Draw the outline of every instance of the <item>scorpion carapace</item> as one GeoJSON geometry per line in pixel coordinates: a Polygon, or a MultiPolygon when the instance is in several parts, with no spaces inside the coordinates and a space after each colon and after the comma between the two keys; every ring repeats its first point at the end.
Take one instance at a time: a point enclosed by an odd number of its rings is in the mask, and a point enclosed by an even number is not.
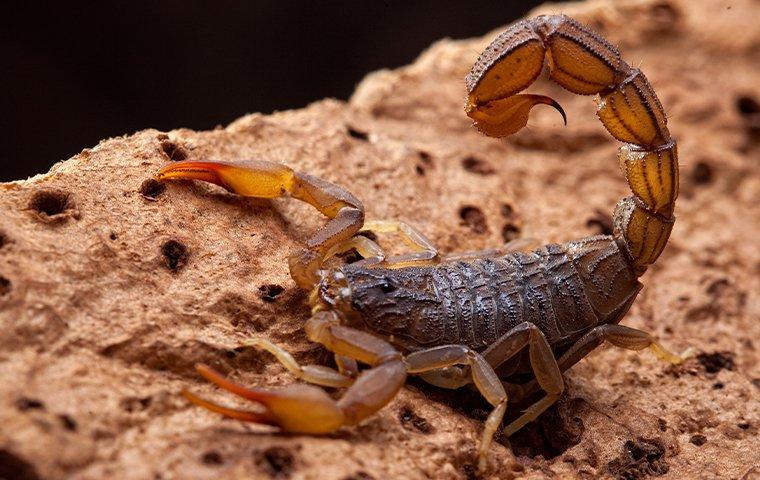
{"type": "Polygon", "coordinates": [[[661,253],[671,232],[678,181],[676,146],[667,129],[665,115],[645,76],[622,61],[618,51],[597,35],[566,16],[543,16],[514,24],[485,50],[467,77],[468,99],[466,110],[481,131],[494,137],[515,133],[526,124],[531,107],[545,103],[563,111],[553,99],[539,95],[516,94],[534,82],[548,57],[550,77],[574,93],[599,95],[599,118],[614,137],[628,143],[620,152],[621,165],[634,195],[622,200],[616,208],[614,233],[540,248],[528,253],[500,249],[443,256],[421,233],[401,221],[364,221],[364,206],[344,188],[275,163],[255,160],[230,163],[195,161],[174,162],[157,172],[158,179],[182,178],[209,181],[237,194],[263,198],[290,196],[309,203],[331,219],[288,259],[292,276],[299,287],[309,290],[313,316],[305,322],[306,336],[334,353],[337,369],[316,365],[300,366],[287,351],[260,337],[249,343],[273,354],[296,378],[318,385],[348,388],[337,402],[315,385],[295,384],[279,389],[249,389],[229,381],[205,365],[198,365],[199,374],[227,390],[262,405],[261,411],[240,411],[221,406],[184,391],[190,401],[230,417],[277,426],[287,432],[321,433],[357,423],[387,405],[411,373],[439,387],[456,388],[472,383],[492,406],[478,448],[478,469],[484,471],[492,438],[505,416],[509,392],[514,401],[541,390],[547,393],[504,428],[508,436],[538,416],[558,398],[564,389],[562,373],[604,341],[637,351],[648,347],[657,357],[677,364],[684,357],[668,352],[648,333],[618,325],[642,286],[637,279],[661,253]],[[395,232],[412,252],[389,258],[375,241],[359,233],[362,228],[379,233],[395,232]],[[325,260],[353,248],[365,259],[349,265],[329,267],[325,260]],[[370,366],[361,371],[356,362],[370,366]]]}

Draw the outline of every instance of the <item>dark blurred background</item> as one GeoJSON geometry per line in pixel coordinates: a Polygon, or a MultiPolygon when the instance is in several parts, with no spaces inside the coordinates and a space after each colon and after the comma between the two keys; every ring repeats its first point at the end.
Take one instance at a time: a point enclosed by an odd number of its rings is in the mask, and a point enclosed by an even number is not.
{"type": "Polygon", "coordinates": [[[53,2],[43,7],[33,2],[6,2],[0,18],[0,181],[18,179],[47,171],[51,165],[105,139],[150,127],[165,130],[181,127],[207,129],[226,124],[246,113],[298,108],[323,97],[348,98],[357,82],[369,71],[408,64],[433,41],[444,37],[459,38],[477,36],[520,17],[541,2],[535,1],[302,1],[220,0],[213,2],[160,0],[122,2],[92,2],[87,6],[71,2],[53,2]]]}

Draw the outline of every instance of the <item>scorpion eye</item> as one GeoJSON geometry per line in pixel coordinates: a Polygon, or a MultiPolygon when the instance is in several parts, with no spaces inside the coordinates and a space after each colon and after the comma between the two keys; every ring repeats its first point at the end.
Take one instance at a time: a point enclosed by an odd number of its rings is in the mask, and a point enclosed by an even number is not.
{"type": "Polygon", "coordinates": [[[396,290],[396,288],[393,284],[386,280],[379,284],[380,290],[384,293],[388,293],[392,292],[396,290]]]}

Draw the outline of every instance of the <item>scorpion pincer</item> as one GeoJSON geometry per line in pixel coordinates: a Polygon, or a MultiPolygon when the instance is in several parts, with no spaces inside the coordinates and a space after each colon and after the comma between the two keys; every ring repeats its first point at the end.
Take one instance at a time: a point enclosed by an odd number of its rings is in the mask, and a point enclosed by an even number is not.
{"type": "Polygon", "coordinates": [[[673,207],[678,194],[678,168],[676,142],[669,133],[664,109],[643,73],[624,62],[616,48],[591,30],[564,15],[550,15],[517,22],[493,41],[480,56],[465,79],[468,92],[466,111],[480,131],[494,137],[510,135],[525,126],[532,106],[547,103],[565,114],[553,98],[520,93],[538,77],[546,61],[551,79],[574,94],[596,95],[598,117],[612,136],[625,144],[619,151],[620,164],[633,195],[620,200],[614,211],[614,233],[548,245],[527,253],[503,250],[443,256],[420,232],[400,221],[365,222],[362,202],[340,186],[270,161],[244,161],[233,163],[182,161],[160,169],[157,179],[196,179],[217,184],[236,194],[261,198],[289,196],[311,204],[330,220],[289,258],[290,273],[298,286],[311,292],[312,316],[305,323],[306,336],[335,354],[337,369],[316,365],[299,365],[289,353],[264,338],[250,343],[273,354],[291,373],[305,382],[274,389],[248,388],[233,383],[203,364],[196,367],[201,375],[222,388],[263,406],[257,411],[232,410],[184,392],[189,401],[232,418],[276,426],[285,432],[322,433],[357,424],[386,405],[404,384],[408,375],[416,375],[439,387],[455,389],[472,383],[494,408],[488,416],[477,451],[479,471],[485,471],[490,444],[506,413],[509,390],[512,401],[542,390],[546,394],[505,427],[505,435],[511,435],[547,409],[564,391],[563,373],[604,341],[629,350],[650,349],[658,358],[678,364],[684,357],[667,351],[650,334],[619,324],[642,287],[638,279],[663,251],[674,223],[673,207]],[[359,233],[362,229],[381,233],[396,232],[412,252],[389,258],[375,241],[359,233]],[[353,248],[365,259],[349,265],[326,267],[325,260],[353,248]],[[347,389],[338,401],[313,384],[347,389]]]}

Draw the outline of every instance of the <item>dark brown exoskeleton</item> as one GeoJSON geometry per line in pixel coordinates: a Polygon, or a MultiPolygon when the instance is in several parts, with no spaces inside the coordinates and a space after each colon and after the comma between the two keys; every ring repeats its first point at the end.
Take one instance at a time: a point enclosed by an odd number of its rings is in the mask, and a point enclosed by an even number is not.
{"type": "Polygon", "coordinates": [[[348,389],[337,402],[316,386],[295,384],[279,389],[248,389],[227,380],[206,366],[198,365],[199,373],[219,386],[264,406],[261,411],[240,411],[220,406],[184,392],[192,402],[237,419],[280,426],[283,431],[319,433],[358,423],[388,403],[412,373],[439,387],[456,388],[472,383],[494,408],[487,419],[478,452],[480,470],[484,470],[490,442],[505,413],[510,390],[520,397],[540,389],[547,393],[504,429],[509,436],[548,408],[564,391],[562,373],[604,341],[633,350],[649,348],[660,358],[677,364],[683,357],[666,351],[648,333],[618,325],[642,287],[637,279],[665,248],[674,221],[673,210],[678,191],[677,146],[669,134],[663,109],[643,73],[625,63],[616,49],[598,35],[566,16],[542,16],[512,25],[483,52],[466,79],[468,94],[466,111],[481,131],[491,136],[506,136],[525,127],[530,109],[537,104],[550,104],[565,114],[551,97],[517,93],[531,85],[548,60],[550,78],[575,94],[597,94],[598,116],[609,132],[625,144],[620,151],[621,166],[634,195],[621,200],[614,212],[614,234],[595,236],[558,245],[548,245],[529,253],[493,251],[442,256],[422,234],[404,223],[391,221],[365,222],[362,202],[339,186],[271,162],[222,163],[189,161],[173,163],[160,170],[158,179],[185,178],[213,182],[237,194],[267,199],[287,195],[308,202],[332,220],[312,236],[303,250],[290,257],[291,274],[298,285],[311,292],[312,317],[304,324],[307,336],[335,353],[338,370],[316,365],[300,366],[288,352],[262,338],[250,343],[271,352],[290,371],[305,382],[348,389]],[[414,252],[389,258],[375,242],[357,233],[363,228],[379,233],[397,232],[414,252]],[[354,248],[364,257],[364,261],[327,269],[325,259],[354,248]],[[359,372],[357,361],[370,367],[359,372]]]}

